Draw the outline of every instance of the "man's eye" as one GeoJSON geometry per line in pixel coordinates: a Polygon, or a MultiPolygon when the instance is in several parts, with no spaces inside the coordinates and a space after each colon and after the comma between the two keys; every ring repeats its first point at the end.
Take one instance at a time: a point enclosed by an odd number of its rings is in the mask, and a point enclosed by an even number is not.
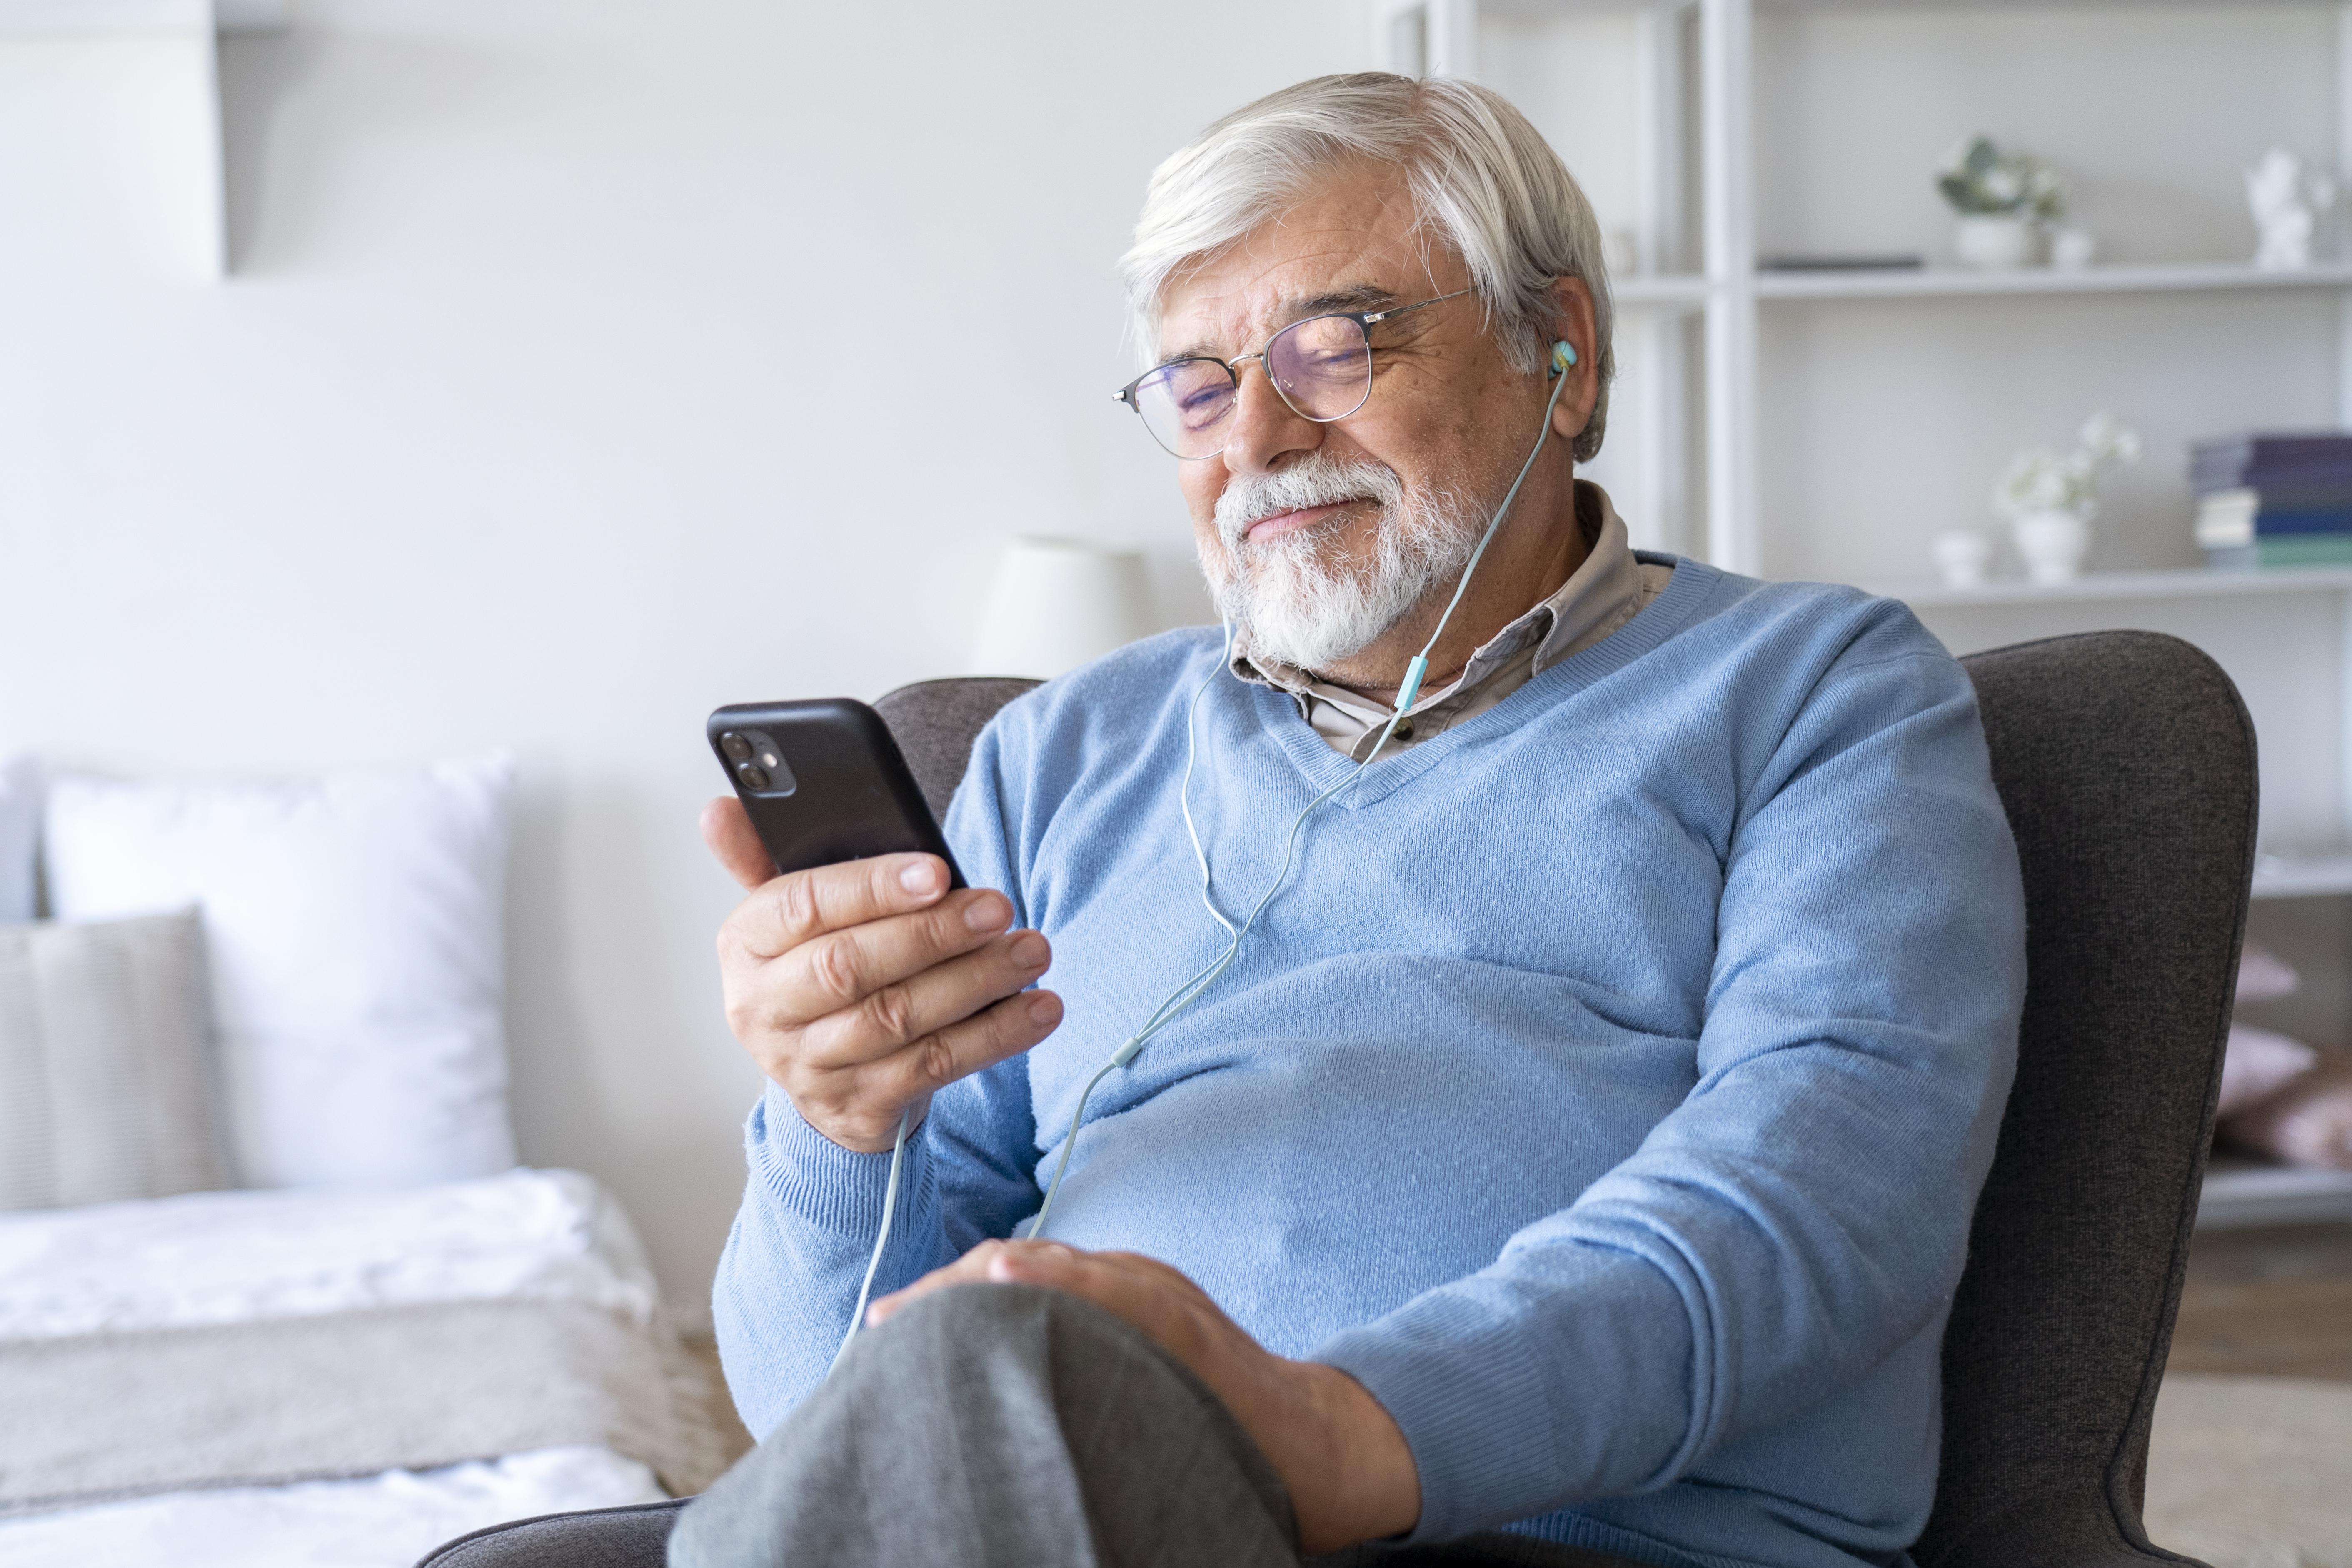
{"type": "Polygon", "coordinates": [[[1301,355],[1302,367],[1311,372],[1323,373],[1357,367],[1362,363],[1362,353],[1360,349],[1345,347],[1310,348],[1301,355]]]}

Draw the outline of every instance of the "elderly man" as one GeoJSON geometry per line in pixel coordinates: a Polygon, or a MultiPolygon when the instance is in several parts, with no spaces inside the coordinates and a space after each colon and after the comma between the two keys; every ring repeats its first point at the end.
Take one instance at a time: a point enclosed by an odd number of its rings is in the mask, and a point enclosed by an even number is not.
{"type": "Polygon", "coordinates": [[[1609,300],[1593,215],[1558,157],[1504,100],[1467,84],[1351,75],[1302,83],[1223,119],[1156,172],[1126,269],[1154,365],[1119,395],[1171,455],[1225,630],[1179,631],[1122,650],[1013,702],[982,734],[945,826],[971,889],[928,857],[891,857],[778,879],[732,800],[714,805],[705,831],[748,893],[719,940],[731,1026],[772,1081],[747,1130],[750,1183],[716,1287],[728,1381],[761,1447],[683,1515],[668,1550],[687,1568],[779,1563],[1284,1563],[1350,1547],[1414,1563],[1899,1564],[1927,1515],[1937,1470],[1939,1341],[2011,1072],[2023,971],[2020,881],[1967,679],[1902,606],[1840,588],[1759,583],[1631,547],[1606,496],[1573,471],[1600,448],[1611,366],[1609,300]],[[870,1264],[879,1300],[828,1376],[870,1264]]]}

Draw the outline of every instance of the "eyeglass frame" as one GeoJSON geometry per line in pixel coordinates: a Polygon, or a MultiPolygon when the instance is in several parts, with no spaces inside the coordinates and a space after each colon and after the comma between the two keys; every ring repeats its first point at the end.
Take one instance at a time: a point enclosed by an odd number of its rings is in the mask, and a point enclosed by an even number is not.
{"type": "MultiPolygon", "coordinates": [[[[1226,361],[1206,354],[1188,354],[1160,362],[1114,393],[1114,400],[1127,405],[1144,423],[1155,444],[1168,450],[1135,400],[1135,393],[1143,382],[1174,366],[1190,363],[1215,363],[1227,373],[1237,401],[1241,387],[1240,366],[1255,359],[1284,405],[1300,418],[1322,425],[1350,417],[1369,402],[1372,385],[1370,327],[1387,320],[1472,293],[1475,289],[1467,288],[1412,303],[1361,312],[1321,312],[1287,323],[1270,334],[1262,349],[1226,361]],[[1275,341],[1286,334],[1320,320],[1348,320],[1356,323],[1363,336],[1368,364],[1363,397],[1344,413],[1325,417],[1312,416],[1298,408],[1265,365],[1265,357],[1275,341]]],[[[1223,447],[1191,458],[1171,451],[1178,461],[1198,461],[1222,455],[1223,447]]]]}

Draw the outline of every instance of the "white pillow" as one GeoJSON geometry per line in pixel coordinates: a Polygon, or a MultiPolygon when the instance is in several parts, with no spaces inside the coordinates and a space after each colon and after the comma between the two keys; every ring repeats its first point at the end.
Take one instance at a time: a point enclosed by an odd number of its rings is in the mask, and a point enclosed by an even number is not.
{"type": "Polygon", "coordinates": [[[255,1187],[411,1184],[495,1174],[516,1163],[505,1095],[503,910],[512,765],[502,756],[273,784],[53,780],[48,792],[45,845],[51,907],[58,919],[86,921],[199,904],[204,921],[226,1120],[240,1179],[255,1187]]]}
{"type": "Polygon", "coordinates": [[[21,756],[0,764],[0,923],[28,922],[36,916],[35,868],[40,806],[37,775],[31,757],[21,756]]]}

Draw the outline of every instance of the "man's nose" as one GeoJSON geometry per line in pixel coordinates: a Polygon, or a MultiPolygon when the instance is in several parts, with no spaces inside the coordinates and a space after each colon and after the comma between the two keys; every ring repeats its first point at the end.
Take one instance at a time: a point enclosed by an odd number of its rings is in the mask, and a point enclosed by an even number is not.
{"type": "Polygon", "coordinates": [[[1229,472],[1259,474],[1272,471],[1290,453],[1316,449],[1323,440],[1323,426],[1300,416],[1280,396],[1263,361],[1252,360],[1240,366],[1237,391],[1223,456],[1229,472]]]}

